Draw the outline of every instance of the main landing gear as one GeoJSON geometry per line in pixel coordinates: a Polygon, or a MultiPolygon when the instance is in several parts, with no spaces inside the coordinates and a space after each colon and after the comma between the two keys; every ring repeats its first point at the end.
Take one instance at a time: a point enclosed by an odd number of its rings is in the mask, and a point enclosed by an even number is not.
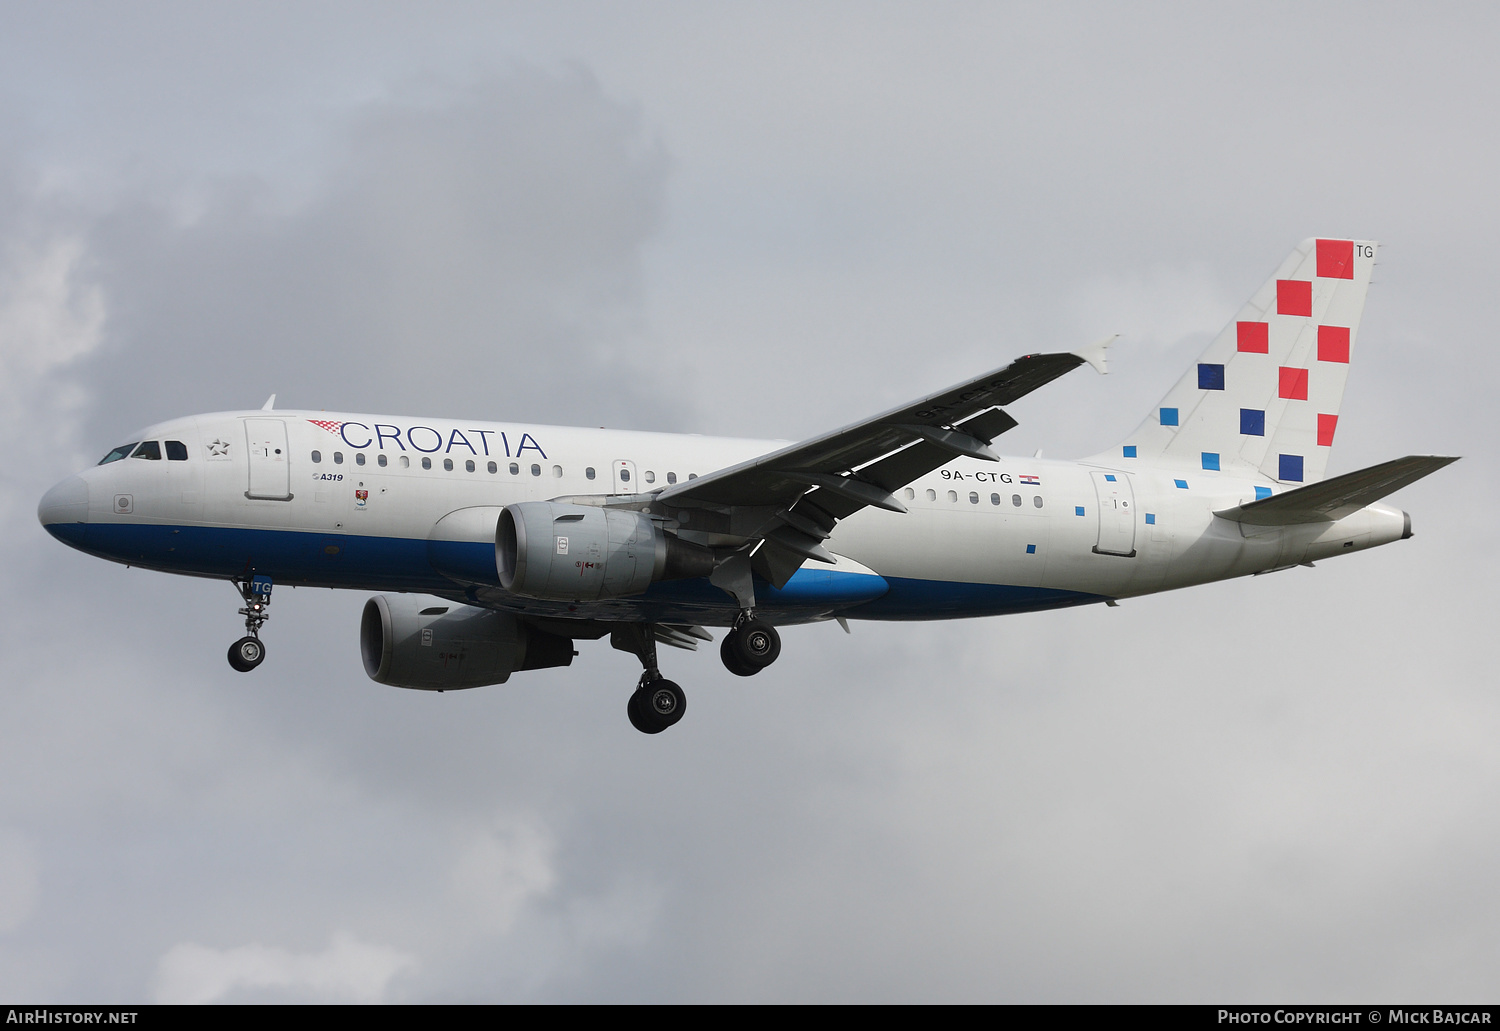
{"type": "MultiPolygon", "coordinates": [[[[617,627],[611,634],[611,644],[617,649],[635,654],[641,661],[643,673],[627,704],[627,716],[636,730],[649,734],[657,734],[678,722],[685,714],[686,698],[681,686],[661,676],[657,660],[657,627],[648,623],[633,623],[617,627]]],[[[744,611],[721,643],[721,656],[726,667],[738,676],[752,676],[773,663],[780,654],[781,646],[779,635],[773,626],[755,618],[751,612],[744,611]]]]}
{"type": "Polygon", "coordinates": [[[745,677],[754,675],[770,665],[779,657],[781,646],[779,635],[773,626],[755,618],[748,612],[743,612],[721,644],[721,659],[728,670],[738,676],[745,677]]]}
{"type": "Polygon", "coordinates": [[[248,672],[256,668],[265,658],[265,647],[258,637],[260,629],[269,617],[267,612],[273,585],[272,579],[268,576],[252,575],[248,581],[236,581],[236,586],[245,603],[245,607],[238,610],[239,614],[244,615],[247,634],[229,647],[228,661],[232,668],[239,672],[248,672]]]}
{"type": "Polygon", "coordinates": [[[610,641],[615,648],[636,654],[644,668],[637,687],[627,703],[627,715],[634,728],[646,734],[657,734],[681,720],[686,710],[686,698],[681,686],[661,676],[657,661],[655,629],[652,624],[634,623],[615,630],[610,641]]]}

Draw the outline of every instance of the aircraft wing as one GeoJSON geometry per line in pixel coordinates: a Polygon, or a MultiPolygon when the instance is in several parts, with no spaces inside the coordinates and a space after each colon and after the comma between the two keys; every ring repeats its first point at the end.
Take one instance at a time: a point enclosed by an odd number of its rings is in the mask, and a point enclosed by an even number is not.
{"type": "Polygon", "coordinates": [[[1079,352],[1026,355],[1008,365],[862,421],[665,489],[655,499],[669,509],[707,510],[695,523],[717,532],[766,542],[756,550],[754,569],[780,587],[807,558],[831,563],[834,559],[821,546],[837,521],[869,505],[900,513],[906,510],[893,492],[959,456],[998,461],[987,444],[1017,423],[1000,408],[1086,362],[1105,372],[1104,353],[1112,338],[1079,352]]]}

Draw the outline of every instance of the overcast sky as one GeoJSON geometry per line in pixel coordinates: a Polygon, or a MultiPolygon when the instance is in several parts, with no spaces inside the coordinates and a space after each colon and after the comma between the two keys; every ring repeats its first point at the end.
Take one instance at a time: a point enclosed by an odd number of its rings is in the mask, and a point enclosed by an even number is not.
{"type": "Polygon", "coordinates": [[[31,1001],[1494,1001],[1500,984],[1500,697],[1494,672],[1495,332],[1500,15],[1481,5],[529,4],[11,4],[0,9],[0,514],[0,998],[31,1001]],[[691,699],[685,722],[655,738],[632,731],[623,712],[638,664],[603,644],[584,644],[573,668],[522,673],[505,686],[437,695],[376,686],[359,665],[359,593],[278,591],[262,668],[246,677],[223,660],[241,625],[230,586],[114,566],[64,548],[36,524],[36,499],[148,423],[195,412],[278,405],[791,438],[837,426],[1035,350],[1066,350],[1119,331],[1108,378],[1083,369],[1021,401],[1002,451],[1085,456],[1123,438],[1298,241],[1317,234],[1382,241],[1330,473],[1413,453],[1466,457],[1391,499],[1412,513],[1414,539],[1292,572],[1083,609],[973,622],[788,628],[779,664],[750,681],[728,675],[712,648],[663,658],[691,699]]]}

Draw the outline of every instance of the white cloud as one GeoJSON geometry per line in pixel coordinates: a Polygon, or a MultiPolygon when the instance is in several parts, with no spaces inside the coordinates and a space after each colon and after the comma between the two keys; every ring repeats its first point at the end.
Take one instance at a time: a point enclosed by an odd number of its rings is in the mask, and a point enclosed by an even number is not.
{"type": "Polygon", "coordinates": [[[37,243],[19,237],[0,252],[0,439],[19,444],[18,436],[26,436],[26,452],[38,455],[37,443],[26,433],[36,415],[44,415],[57,427],[41,439],[54,450],[48,456],[61,459],[74,440],[67,417],[81,410],[89,397],[76,383],[58,378],[55,373],[98,348],[105,335],[106,307],[103,289],[86,274],[90,254],[83,240],[75,235],[59,234],[37,243]]]}
{"type": "Polygon", "coordinates": [[[498,828],[477,833],[460,852],[452,870],[452,889],[461,901],[461,910],[487,930],[504,931],[511,927],[527,902],[545,895],[554,887],[558,877],[552,863],[556,844],[544,830],[526,822],[505,821],[498,828]]]}
{"type": "Polygon", "coordinates": [[[156,1003],[201,1004],[223,1001],[235,993],[248,993],[256,997],[325,1002],[377,1003],[383,1000],[394,977],[417,966],[416,957],[390,947],[363,942],[348,932],[335,933],[328,948],[319,953],[298,953],[257,943],[220,950],[194,943],[177,944],[162,957],[158,967],[154,994],[156,1003]]]}
{"type": "Polygon", "coordinates": [[[93,350],[101,341],[106,314],[103,296],[99,286],[81,281],[81,268],[87,253],[81,238],[63,236],[39,245],[17,242],[8,247],[0,268],[0,353],[5,381],[10,388],[71,361],[93,350]]]}

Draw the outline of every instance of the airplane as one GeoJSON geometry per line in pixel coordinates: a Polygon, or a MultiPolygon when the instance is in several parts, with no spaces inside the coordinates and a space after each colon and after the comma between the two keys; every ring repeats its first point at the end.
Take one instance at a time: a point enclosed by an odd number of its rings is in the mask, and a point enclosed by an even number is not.
{"type": "Polygon", "coordinates": [[[242,598],[246,633],[228,649],[234,670],[253,671],[267,654],[260,637],[275,584],[378,591],[362,609],[359,650],[367,675],[383,685],[439,691],[502,684],[515,672],[570,665],[578,641],[603,639],[638,658],[643,670],[626,707],[632,726],[654,735],[683,718],[686,693],[660,673],[657,644],[692,650],[722,627],[721,661],[736,676],[757,675],[780,656],[779,626],[838,620],[931,620],[995,615],[1094,604],[1301,565],[1411,537],[1411,517],[1379,500],[1457,459],[1414,455],[1333,477],[1325,475],[1375,254],[1374,241],[1317,238],[1300,243],[1127,439],[1078,462],[999,457],[990,444],[1017,423],[1004,408],[1082,364],[1106,373],[1106,341],[1069,353],[1034,354],[883,413],[796,444],[513,423],[276,410],[274,394],[262,409],[191,416],[153,425],[45,493],[37,515],[51,535],[85,553],[133,566],[231,581],[242,598]]]}

